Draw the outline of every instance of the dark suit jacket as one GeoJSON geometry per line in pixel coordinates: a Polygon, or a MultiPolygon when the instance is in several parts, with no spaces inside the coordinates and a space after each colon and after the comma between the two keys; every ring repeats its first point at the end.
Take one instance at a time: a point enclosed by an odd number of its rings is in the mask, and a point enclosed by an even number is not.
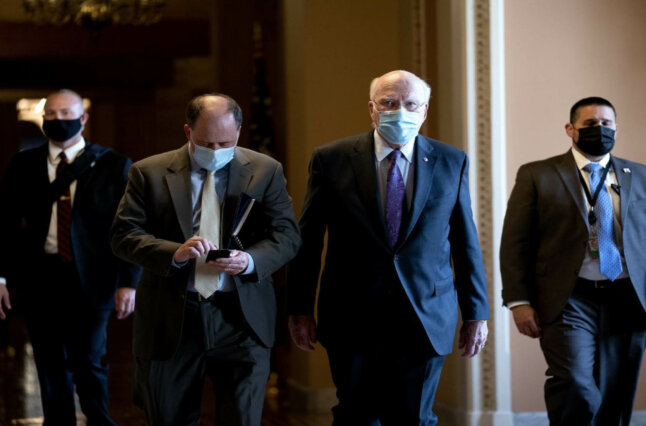
{"type": "MultiPolygon", "coordinates": [[[[172,266],[173,255],[180,245],[193,235],[189,150],[185,145],[179,149],[150,157],[134,164],[130,171],[129,182],[113,225],[112,246],[117,255],[142,266],[144,270],[136,297],[134,353],[141,358],[162,360],[170,358],[175,352],[180,338],[187,284],[194,262],[178,269],[172,266]]],[[[253,213],[244,225],[247,234],[241,238],[255,265],[255,274],[234,277],[244,317],[261,342],[269,348],[273,343],[275,332],[276,302],[271,275],[294,256],[301,242],[281,165],[269,157],[247,149],[237,147],[229,168],[227,192],[223,208],[221,228],[222,241],[227,241],[232,231],[233,219],[240,195],[243,191],[256,200],[253,213]]]]}
{"type": "Polygon", "coordinates": [[[411,210],[403,227],[399,243],[392,249],[388,243],[378,188],[375,164],[373,130],[367,133],[340,140],[318,148],[312,156],[308,189],[300,222],[303,244],[298,256],[290,265],[288,276],[288,308],[291,314],[312,314],[319,275],[324,233],[328,231],[328,244],[321,284],[318,307],[319,340],[324,344],[350,342],[374,328],[375,315],[388,315],[388,312],[373,312],[373,301],[386,281],[397,276],[434,349],[441,355],[451,351],[458,315],[458,304],[464,320],[481,320],[489,317],[487,292],[481,252],[471,210],[467,173],[468,161],[465,152],[420,135],[415,141],[414,193],[411,210]]]}
{"type": "MultiPolygon", "coordinates": [[[[528,300],[537,311],[541,322],[548,323],[556,319],[566,303],[575,285],[578,274],[583,261],[589,237],[588,212],[577,171],[576,163],[571,151],[562,155],[523,165],[518,172],[515,186],[510,197],[504,224],[500,253],[504,303],[522,300],[528,300]]],[[[646,309],[646,251],[643,246],[646,239],[646,166],[612,156],[611,160],[620,189],[620,211],[622,226],[623,250],[629,275],[641,303],[646,309]]]]}
{"type": "MultiPolygon", "coordinates": [[[[78,177],[72,212],[71,239],[75,264],[87,301],[97,308],[110,308],[114,306],[113,296],[117,286],[135,286],[140,272],[136,266],[117,259],[111,251],[109,240],[109,230],[120,199],[126,186],[128,169],[132,163],[129,159],[107,148],[87,143],[86,150],[93,146],[98,158],[88,170],[78,177]]],[[[2,202],[0,226],[2,238],[0,261],[0,276],[8,276],[8,285],[15,286],[18,291],[28,293],[26,300],[39,292],[39,286],[48,285],[47,272],[40,267],[53,206],[47,168],[48,143],[39,147],[18,153],[9,163],[0,187],[0,198],[2,202]]]]}

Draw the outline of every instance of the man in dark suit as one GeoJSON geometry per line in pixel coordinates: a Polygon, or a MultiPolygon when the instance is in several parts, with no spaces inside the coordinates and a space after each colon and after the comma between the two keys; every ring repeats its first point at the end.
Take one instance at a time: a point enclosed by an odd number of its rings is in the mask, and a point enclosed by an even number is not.
{"type": "MultiPolygon", "coordinates": [[[[39,377],[45,425],[75,425],[74,386],[78,395],[82,410],[91,425],[113,425],[107,410],[108,398],[107,367],[100,362],[106,351],[106,329],[110,310],[116,306],[118,318],[125,318],[134,310],[134,288],[140,271],[137,267],[117,259],[112,253],[109,242],[109,230],[119,201],[124,190],[131,161],[109,149],[85,141],[81,134],[88,119],[80,96],[71,90],[61,90],[50,95],[45,102],[43,130],[49,141],[45,145],[18,153],[9,163],[0,187],[2,205],[0,223],[0,281],[8,283],[24,303],[27,324],[39,377]]],[[[0,298],[8,302],[7,288],[0,284],[0,298]]]]}
{"type": "Polygon", "coordinates": [[[533,338],[539,338],[548,365],[545,398],[551,425],[629,425],[639,370],[646,343],[646,210],[646,166],[609,155],[615,143],[616,115],[613,105],[604,98],[592,97],[579,100],[570,110],[570,120],[564,127],[572,142],[571,150],[562,155],[523,165],[519,170],[507,209],[500,252],[504,303],[511,310],[519,332],[533,338]]]}
{"type": "Polygon", "coordinates": [[[466,356],[474,356],[483,348],[486,338],[489,309],[481,252],[471,210],[467,175],[468,161],[465,152],[417,134],[427,112],[431,89],[423,80],[406,71],[393,71],[373,80],[370,89],[369,111],[376,130],[328,144],[317,149],[312,156],[308,189],[300,221],[304,245],[288,270],[288,304],[290,332],[297,346],[305,350],[313,350],[312,343],[319,339],[327,351],[339,402],[333,409],[335,425],[435,425],[438,419],[431,410],[445,355],[451,352],[460,307],[464,322],[460,332],[460,344],[466,356]],[[328,244],[318,303],[318,330],[313,315],[325,231],[328,244]]]}
{"type": "Polygon", "coordinates": [[[137,294],[137,312],[135,316],[136,403],[144,408],[150,425],[199,424],[202,388],[207,374],[211,377],[216,395],[216,421],[218,425],[260,425],[265,386],[269,373],[269,357],[275,331],[276,303],[271,274],[295,256],[301,241],[280,163],[262,154],[236,146],[241,129],[242,113],[237,103],[227,95],[213,94],[196,97],[188,104],[184,129],[188,143],[179,149],[148,158],[133,165],[128,186],[114,222],[112,244],[116,254],[145,267],[137,294]],[[236,240],[231,233],[242,217],[235,212],[250,199],[256,200],[236,240]],[[228,257],[207,261],[208,251],[226,247],[235,248],[228,257]]]}

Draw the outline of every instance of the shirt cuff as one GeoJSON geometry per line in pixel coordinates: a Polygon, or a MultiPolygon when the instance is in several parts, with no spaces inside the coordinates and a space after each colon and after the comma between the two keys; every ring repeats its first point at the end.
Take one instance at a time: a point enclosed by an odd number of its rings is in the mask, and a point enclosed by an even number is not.
{"type": "Polygon", "coordinates": [[[173,258],[172,261],[171,265],[176,268],[181,268],[187,264],[188,262],[188,260],[181,263],[177,263],[173,258]]]}
{"type": "Polygon", "coordinates": [[[246,252],[243,253],[247,256],[248,263],[248,267],[242,273],[242,275],[247,275],[251,274],[255,272],[255,265],[252,257],[246,252]]]}
{"type": "Polygon", "coordinates": [[[6,278],[2,277],[0,277],[0,285],[6,285],[6,278]]]}
{"type": "Polygon", "coordinates": [[[524,305],[530,305],[530,302],[526,300],[518,300],[520,301],[515,301],[507,303],[506,306],[510,310],[516,307],[524,305]]]}

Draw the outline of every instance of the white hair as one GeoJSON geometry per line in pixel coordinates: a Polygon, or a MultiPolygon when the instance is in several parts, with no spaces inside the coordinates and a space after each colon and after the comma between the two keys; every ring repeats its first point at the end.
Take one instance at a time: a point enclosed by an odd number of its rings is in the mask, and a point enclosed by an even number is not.
{"type": "Polygon", "coordinates": [[[429,84],[424,80],[416,75],[408,71],[404,70],[395,70],[397,71],[392,71],[382,75],[382,76],[374,78],[371,82],[369,90],[369,99],[373,100],[375,95],[377,82],[382,78],[389,74],[398,73],[405,75],[410,78],[411,78],[421,86],[424,92],[422,97],[426,100],[427,104],[431,97],[431,88],[429,84]]]}

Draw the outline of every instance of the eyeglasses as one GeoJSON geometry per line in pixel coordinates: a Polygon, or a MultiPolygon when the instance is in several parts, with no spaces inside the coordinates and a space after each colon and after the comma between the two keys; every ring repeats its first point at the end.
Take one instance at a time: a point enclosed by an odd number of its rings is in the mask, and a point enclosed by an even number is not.
{"type": "MultiPolygon", "coordinates": [[[[379,108],[377,109],[390,110],[396,110],[402,108],[402,103],[398,100],[385,98],[378,101],[373,99],[372,102],[376,104],[379,108]]],[[[414,101],[403,101],[403,107],[410,112],[415,112],[427,103],[418,103],[414,101]]]]}

